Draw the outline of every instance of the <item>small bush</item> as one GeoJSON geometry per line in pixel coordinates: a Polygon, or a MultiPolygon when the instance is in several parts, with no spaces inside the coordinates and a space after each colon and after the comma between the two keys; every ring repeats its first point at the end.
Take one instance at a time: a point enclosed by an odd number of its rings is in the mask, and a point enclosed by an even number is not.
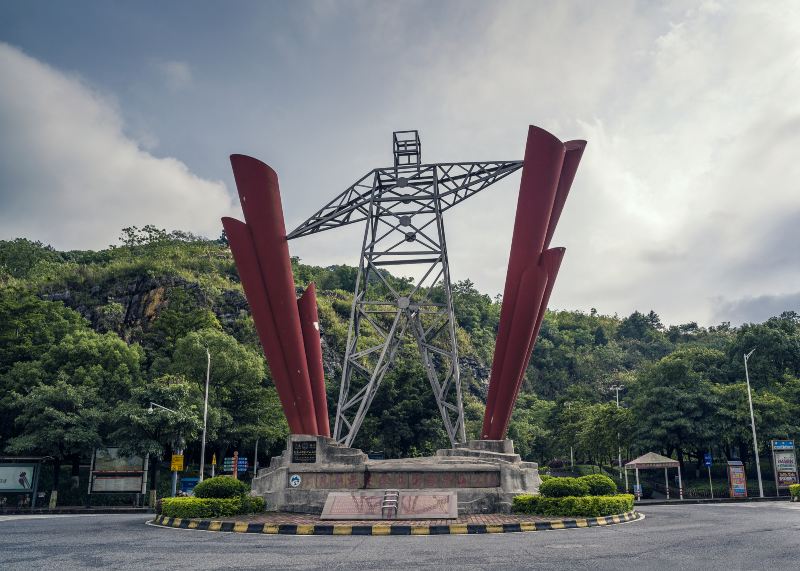
{"type": "Polygon", "coordinates": [[[258,513],[264,511],[264,501],[262,497],[242,496],[234,498],[205,498],[187,497],[165,498],[161,500],[161,514],[167,517],[186,518],[201,518],[224,517],[248,513],[258,513]]]}
{"type": "Polygon", "coordinates": [[[513,501],[513,511],[517,513],[530,514],[548,516],[585,517],[596,517],[626,513],[633,510],[634,498],[632,494],[619,494],[614,496],[546,497],[534,495],[524,495],[516,496],[513,501]]]}
{"type": "Polygon", "coordinates": [[[585,482],[577,478],[567,477],[551,478],[541,484],[539,491],[543,497],[557,498],[575,496],[585,496],[589,494],[589,485],[585,482]]]}
{"type": "Polygon", "coordinates": [[[617,493],[617,485],[610,477],[600,474],[593,474],[580,477],[578,480],[586,483],[589,488],[589,495],[594,496],[602,496],[613,495],[617,493]]]}
{"type": "Polygon", "coordinates": [[[217,477],[206,479],[196,485],[193,493],[196,498],[236,498],[246,495],[251,489],[243,482],[230,476],[217,476],[217,477]]]}
{"type": "Polygon", "coordinates": [[[794,484],[789,486],[789,490],[791,497],[795,500],[800,501],[800,484],[794,484]]]}
{"type": "Polygon", "coordinates": [[[548,474],[540,474],[540,478],[543,484],[546,481],[554,478],[555,477],[548,474]]]}
{"type": "Polygon", "coordinates": [[[240,513],[259,513],[265,511],[265,505],[264,498],[259,496],[248,496],[250,495],[241,497],[242,506],[240,513]]]}
{"type": "Polygon", "coordinates": [[[559,470],[563,468],[565,464],[563,460],[559,459],[553,459],[548,463],[548,467],[551,469],[559,470]]]}

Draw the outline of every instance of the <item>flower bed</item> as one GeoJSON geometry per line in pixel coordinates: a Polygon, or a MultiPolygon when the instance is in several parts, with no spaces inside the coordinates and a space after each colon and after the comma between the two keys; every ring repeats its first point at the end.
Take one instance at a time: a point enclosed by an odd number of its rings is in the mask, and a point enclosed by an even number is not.
{"type": "Polygon", "coordinates": [[[518,513],[551,516],[594,517],[622,514],[633,510],[634,496],[630,494],[619,494],[611,496],[584,496],[546,497],[538,495],[524,495],[516,496],[513,501],[513,512],[518,513]]]}
{"type": "Polygon", "coordinates": [[[263,497],[241,496],[233,498],[207,498],[185,497],[165,498],[161,500],[161,508],[159,513],[167,517],[188,518],[198,518],[221,517],[252,513],[259,513],[264,511],[265,507],[263,497]]]}

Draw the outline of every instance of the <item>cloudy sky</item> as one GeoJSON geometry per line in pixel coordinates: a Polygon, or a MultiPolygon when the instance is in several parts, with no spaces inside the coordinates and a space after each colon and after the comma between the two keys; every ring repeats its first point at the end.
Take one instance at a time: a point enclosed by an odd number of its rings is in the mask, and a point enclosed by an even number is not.
{"type": "MultiPolygon", "coordinates": [[[[603,2],[491,1],[150,2],[6,0],[0,4],[0,239],[24,236],[64,249],[101,248],[116,241],[122,226],[149,224],[218,237],[221,215],[240,215],[227,155],[238,152],[254,155],[274,167],[280,175],[287,226],[293,227],[371,168],[390,164],[392,130],[420,129],[424,159],[428,162],[521,159],[528,124],[540,125],[563,139],[584,138],[590,141],[553,243],[568,249],[550,307],[619,314],[655,309],[667,324],[759,321],[788,309],[800,310],[800,1],[603,2]]],[[[453,279],[469,278],[491,295],[502,291],[519,177],[518,173],[449,212],[446,220],[453,279]]],[[[357,263],[361,228],[348,228],[290,242],[291,252],[314,264],[357,263]]]]}

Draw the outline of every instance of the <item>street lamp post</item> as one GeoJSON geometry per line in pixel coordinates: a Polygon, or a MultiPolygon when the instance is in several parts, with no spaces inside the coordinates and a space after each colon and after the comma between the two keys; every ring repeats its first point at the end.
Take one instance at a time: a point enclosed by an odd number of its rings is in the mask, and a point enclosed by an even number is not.
{"type": "Polygon", "coordinates": [[[210,372],[211,358],[209,349],[206,347],[207,359],[207,370],[205,386],[204,408],[203,417],[203,426],[201,448],[199,480],[201,483],[204,478],[205,452],[206,442],[207,423],[208,403],[210,372]]]}
{"type": "MultiPolygon", "coordinates": [[[[573,447],[571,443],[570,446],[570,457],[571,471],[574,472],[574,460],[573,447]]],[[[569,401],[564,403],[566,404],[568,410],[571,411],[571,407],[572,403],[573,402],[569,401]]]]}
{"type": "Polygon", "coordinates": [[[744,360],[749,407],[753,437],[754,454],[755,458],[756,468],[759,486],[759,493],[761,498],[764,498],[764,493],[760,467],[759,452],[756,431],[750,383],[749,379],[748,362],[749,358],[755,350],[755,348],[748,353],[744,354],[744,360]]]}
{"type": "MultiPolygon", "coordinates": [[[[151,401],[149,404],[148,413],[151,414],[154,412],[154,407],[176,414],[179,412],[151,401]]],[[[171,482],[171,496],[175,497],[177,493],[177,471],[172,471],[171,482]]],[[[183,452],[180,434],[179,433],[175,443],[175,453],[182,456],[183,452]]]]}
{"type": "MultiPolygon", "coordinates": [[[[623,477],[622,471],[623,473],[622,458],[621,451],[620,436],[618,432],[618,463],[620,475],[620,481],[623,477]]],[[[613,385],[608,388],[616,391],[616,406],[618,409],[620,408],[619,393],[620,390],[624,389],[624,385],[613,385]]]]}

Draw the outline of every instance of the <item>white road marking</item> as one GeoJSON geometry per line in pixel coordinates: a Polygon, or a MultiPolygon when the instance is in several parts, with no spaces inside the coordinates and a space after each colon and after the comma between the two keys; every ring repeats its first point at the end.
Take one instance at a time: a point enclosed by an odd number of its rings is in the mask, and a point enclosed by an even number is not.
{"type": "MultiPolygon", "coordinates": [[[[106,515],[139,515],[137,514],[19,514],[15,515],[0,516],[0,522],[7,521],[21,520],[44,519],[62,518],[71,517],[96,517],[106,515]]],[[[148,515],[147,513],[142,515],[148,515]]]]}

